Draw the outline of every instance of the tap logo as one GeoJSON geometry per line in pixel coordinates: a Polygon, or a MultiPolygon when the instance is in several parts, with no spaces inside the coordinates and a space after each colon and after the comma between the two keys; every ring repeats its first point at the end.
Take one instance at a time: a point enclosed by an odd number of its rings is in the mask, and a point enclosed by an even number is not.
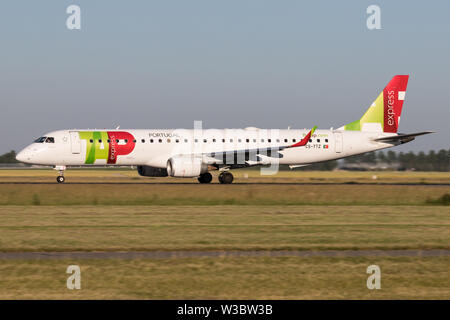
{"type": "Polygon", "coordinates": [[[86,141],[86,155],[85,164],[93,164],[98,160],[106,160],[106,164],[116,164],[118,157],[130,154],[135,148],[136,141],[133,135],[128,132],[122,131],[79,131],[80,139],[86,141]]]}

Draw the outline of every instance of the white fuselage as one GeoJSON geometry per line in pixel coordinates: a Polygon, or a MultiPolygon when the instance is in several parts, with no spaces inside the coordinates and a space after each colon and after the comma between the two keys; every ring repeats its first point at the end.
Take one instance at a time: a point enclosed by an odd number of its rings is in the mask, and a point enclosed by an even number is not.
{"type": "MultiPolygon", "coordinates": [[[[211,153],[232,152],[238,150],[249,150],[290,146],[301,140],[308,133],[308,129],[291,129],[287,130],[247,128],[248,129],[217,129],[195,130],[176,129],[170,130],[163,129],[135,130],[65,130],[50,132],[43,137],[42,141],[34,143],[28,146],[18,154],[17,159],[25,163],[58,166],[81,166],[104,165],[136,166],[142,165],[160,168],[166,168],[168,160],[174,156],[189,155],[201,158],[204,164],[221,164],[220,159],[211,157],[211,153]],[[45,141],[49,136],[52,140],[45,141]]],[[[335,130],[316,130],[309,141],[305,146],[289,148],[279,151],[280,157],[262,156],[255,160],[246,161],[247,165],[269,164],[273,162],[290,165],[300,165],[331,160],[390,147],[396,144],[377,142],[373,139],[394,134],[375,132],[370,132],[335,130]]]]}

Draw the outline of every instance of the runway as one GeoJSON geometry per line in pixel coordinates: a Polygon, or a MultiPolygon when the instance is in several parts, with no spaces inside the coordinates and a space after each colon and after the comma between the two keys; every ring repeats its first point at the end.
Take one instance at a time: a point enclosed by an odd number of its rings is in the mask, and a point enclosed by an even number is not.
{"type": "MultiPolygon", "coordinates": [[[[421,186],[425,187],[430,186],[437,186],[450,187],[450,184],[446,183],[372,183],[350,182],[327,183],[313,182],[238,182],[234,182],[230,185],[262,185],[283,186],[281,185],[289,186],[289,185],[293,186],[300,185],[311,186],[315,185],[320,186],[340,186],[347,185],[370,186],[421,186]]],[[[192,182],[72,182],[68,181],[60,185],[200,185],[205,186],[205,184],[201,184],[193,180],[192,182]]],[[[50,182],[6,182],[2,181],[0,185],[58,185],[58,183],[52,181],[50,182]]],[[[210,185],[222,185],[219,183],[211,183],[210,185]]]]}
{"type": "Polygon", "coordinates": [[[313,257],[334,257],[338,258],[359,257],[433,257],[450,256],[450,250],[446,249],[432,249],[428,250],[412,249],[406,250],[347,250],[299,251],[278,250],[242,251],[237,250],[225,251],[191,251],[187,250],[179,251],[120,251],[84,252],[80,251],[76,252],[0,252],[0,259],[92,259],[165,259],[188,258],[204,258],[249,257],[302,257],[306,258],[313,257]]]}

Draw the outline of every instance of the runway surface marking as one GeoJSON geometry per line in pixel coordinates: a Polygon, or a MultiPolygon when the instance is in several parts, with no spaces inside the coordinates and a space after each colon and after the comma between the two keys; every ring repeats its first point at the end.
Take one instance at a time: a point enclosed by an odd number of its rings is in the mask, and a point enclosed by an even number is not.
{"type": "Polygon", "coordinates": [[[418,250],[420,249],[409,249],[407,250],[334,250],[312,251],[298,251],[276,250],[270,251],[266,250],[242,251],[235,250],[227,251],[191,251],[187,250],[179,251],[145,251],[141,252],[137,251],[121,252],[60,252],[0,252],[0,259],[102,259],[129,259],[148,258],[152,259],[171,258],[191,258],[214,257],[281,257],[285,256],[304,257],[400,257],[404,256],[409,257],[429,257],[450,256],[450,250],[444,249],[418,250]]]}

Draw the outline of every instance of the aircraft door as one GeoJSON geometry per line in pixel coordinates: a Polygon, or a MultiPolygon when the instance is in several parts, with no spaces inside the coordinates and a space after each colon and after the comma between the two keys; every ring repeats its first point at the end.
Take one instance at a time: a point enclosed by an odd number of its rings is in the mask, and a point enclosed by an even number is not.
{"type": "Polygon", "coordinates": [[[335,152],[338,153],[342,153],[343,149],[343,140],[342,133],[340,132],[336,132],[334,133],[335,145],[335,152]]]}
{"type": "Polygon", "coordinates": [[[70,133],[71,145],[71,150],[73,154],[80,154],[81,150],[81,144],[79,136],[79,132],[75,131],[71,131],[70,133]]]}

